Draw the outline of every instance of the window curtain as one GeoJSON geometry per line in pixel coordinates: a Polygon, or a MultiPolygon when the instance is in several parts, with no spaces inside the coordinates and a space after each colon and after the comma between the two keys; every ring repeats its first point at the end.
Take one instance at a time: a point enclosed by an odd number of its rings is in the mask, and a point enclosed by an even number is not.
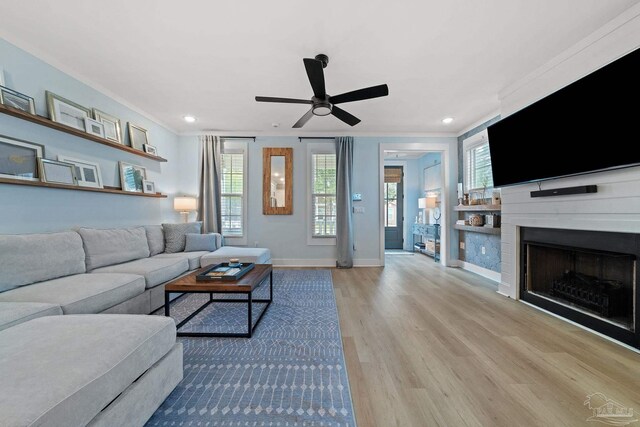
{"type": "Polygon", "coordinates": [[[221,161],[222,143],[218,136],[206,135],[200,136],[201,150],[199,169],[198,221],[202,221],[202,227],[203,233],[221,233],[222,229],[221,216],[221,190],[220,186],[221,178],[221,161]]]}
{"type": "Polygon", "coordinates": [[[337,264],[338,268],[353,268],[354,242],[352,216],[352,191],[353,169],[353,137],[336,137],[336,144],[337,181],[336,196],[336,207],[337,211],[336,226],[337,264]]]}

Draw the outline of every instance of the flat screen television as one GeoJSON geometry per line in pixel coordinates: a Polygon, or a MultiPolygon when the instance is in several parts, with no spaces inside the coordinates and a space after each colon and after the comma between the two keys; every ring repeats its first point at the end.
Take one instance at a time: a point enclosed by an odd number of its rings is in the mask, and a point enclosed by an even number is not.
{"type": "Polygon", "coordinates": [[[640,165],[640,48],[494,124],[487,129],[492,165],[494,185],[498,187],[611,169],[640,165]]]}

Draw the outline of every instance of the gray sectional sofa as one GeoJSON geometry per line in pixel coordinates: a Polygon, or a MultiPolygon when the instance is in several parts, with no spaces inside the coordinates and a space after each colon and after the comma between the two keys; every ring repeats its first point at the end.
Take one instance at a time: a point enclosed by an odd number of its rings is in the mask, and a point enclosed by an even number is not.
{"type": "Polygon", "coordinates": [[[184,251],[186,233],[172,233],[172,240],[167,240],[165,229],[192,225],[192,231],[200,229],[191,224],[163,225],[106,230],[83,228],[77,230],[47,234],[17,235],[0,236],[0,302],[21,302],[54,304],[59,306],[64,314],[92,314],[101,313],[124,314],[149,314],[164,305],[164,283],[200,267],[225,261],[232,257],[239,258],[244,262],[272,263],[269,249],[224,247],[221,234],[210,234],[214,241],[212,251],[184,251]],[[181,240],[182,244],[176,244],[175,240],[181,240]],[[166,252],[170,245],[173,251],[166,252]]]}
{"type": "Polygon", "coordinates": [[[142,426],[182,378],[182,346],[176,340],[175,322],[171,319],[160,316],[140,316],[154,311],[164,305],[164,283],[203,266],[238,258],[245,262],[272,263],[269,249],[224,247],[221,235],[198,236],[199,225],[192,223],[105,230],[83,228],[59,233],[0,236],[0,379],[0,426],[142,426]],[[194,232],[195,245],[189,245],[189,232],[194,232]],[[195,250],[204,243],[207,250],[195,250]]]}

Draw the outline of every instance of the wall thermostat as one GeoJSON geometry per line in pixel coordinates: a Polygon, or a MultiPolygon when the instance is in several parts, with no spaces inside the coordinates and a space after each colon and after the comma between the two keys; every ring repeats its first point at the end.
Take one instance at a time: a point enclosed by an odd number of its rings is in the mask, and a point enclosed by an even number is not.
{"type": "Polygon", "coordinates": [[[360,193],[353,193],[352,200],[355,201],[362,201],[362,194],[360,193]]]}

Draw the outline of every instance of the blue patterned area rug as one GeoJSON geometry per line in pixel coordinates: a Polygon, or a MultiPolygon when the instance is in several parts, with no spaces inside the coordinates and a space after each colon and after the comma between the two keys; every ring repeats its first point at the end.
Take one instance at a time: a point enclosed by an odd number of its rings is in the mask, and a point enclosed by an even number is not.
{"type": "MultiPolygon", "coordinates": [[[[314,427],[355,427],[355,421],[344,359],[337,309],[330,270],[274,270],[273,302],[251,338],[179,338],[184,347],[184,379],[149,420],[146,426],[168,426],[229,427],[233,426],[314,427]]],[[[181,331],[246,331],[247,310],[245,304],[226,304],[214,303],[191,320],[181,331]]],[[[209,295],[192,294],[172,302],[172,315],[178,322],[207,300],[209,295]]],[[[268,298],[268,281],[254,293],[254,298],[268,298]]],[[[253,308],[256,318],[262,309],[253,308]]]]}

